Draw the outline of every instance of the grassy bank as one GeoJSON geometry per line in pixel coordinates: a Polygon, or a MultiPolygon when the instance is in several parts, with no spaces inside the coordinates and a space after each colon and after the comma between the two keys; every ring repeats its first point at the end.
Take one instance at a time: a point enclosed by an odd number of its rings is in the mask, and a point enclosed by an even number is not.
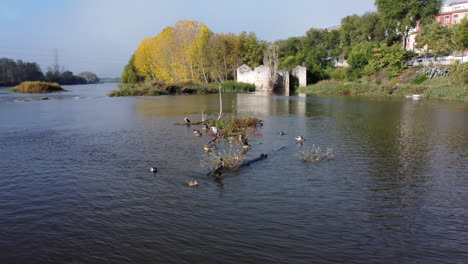
{"type": "Polygon", "coordinates": [[[23,82],[20,84],[9,90],[13,92],[28,93],[45,93],[61,91],[66,91],[57,83],[42,82],[36,81],[32,82],[26,81],[28,82],[23,82]]]}
{"type": "Polygon", "coordinates": [[[429,79],[422,75],[419,68],[411,68],[402,72],[398,77],[392,79],[384,78],[382,73],[378,73],[372,76],[353,82],[338,80],[328,80],[322,81],[310,86],[298,88],[297,92],[302,93],[320,95],[348,95],[371,96],[382,96],[403,97],[410,94],[423,94],[424,98],[444,99],[453,100],[460,100],[464,101],[468,100],[468,85],[464,77],[456,74],[441,78],[429,79]]]}
{"type": "MultiPolygon", "coordinates": [[[[218,93],[218,83],[202,84],[198,84],[189,82],[185,83],[166,83],[154,81],[148,81],[143,83],[127,84],[123,83],[119,85],[119,89],[112,92],[108,95],[112,97],[119,96],[151,96],[166,95],[189,94],[205,94],[218,93]]],[[[221,87],[222,91],[227,93],[232,92],[250,92],[255,91],[255,87],[253,85],[245,83],[238,83],[233,81],[221,82],[221,87]]]]}

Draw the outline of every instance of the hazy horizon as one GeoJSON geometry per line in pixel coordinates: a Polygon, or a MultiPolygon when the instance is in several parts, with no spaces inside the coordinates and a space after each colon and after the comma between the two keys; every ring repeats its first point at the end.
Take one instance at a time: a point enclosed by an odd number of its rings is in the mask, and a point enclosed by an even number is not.
{"type": "Polygon", "coordinates": [[[260,0],[253,2],[243,0],[226,2],[207,0],[192,2],[177,0],[169,1],[146,1],[142,0],[130,1],[120,0],[116,1],[102,0],[65,1],[53,0],[40,1],[24,0],[0,0],[3,7],[0,11],[0,22],[3,26],[1,30],[0,56],[17,60],[36,62],[45,70],[54,64],[54,50],[57,49],[59,66],[76,74],[85,71],[91,71],[102,77],[119,77],[130,56],[144,38],[156,36],[165,27],[174,25],[178,20],[194,20],[201,21],[216,33],[233,33],[238,34],[243,31],[254,31],[260,39],[271,41],[296,36],[302,36],[309,28],[327,28],[338,25],[343,17],[375,10],[374,0],[366,0],[352,1],[338,0],[331,2],[298,0],[289,2],[260,0]]]}

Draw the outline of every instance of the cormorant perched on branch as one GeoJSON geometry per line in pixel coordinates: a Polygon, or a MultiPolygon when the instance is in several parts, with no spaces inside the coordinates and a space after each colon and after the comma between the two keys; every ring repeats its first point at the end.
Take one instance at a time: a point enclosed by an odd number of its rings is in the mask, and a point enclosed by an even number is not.
{"type": "Polygon", "coordinates": [[[240,142],[245,146],[251,146],[248,142],[246,138],[241,134],[240,133],[239,138],[240,142]]]}

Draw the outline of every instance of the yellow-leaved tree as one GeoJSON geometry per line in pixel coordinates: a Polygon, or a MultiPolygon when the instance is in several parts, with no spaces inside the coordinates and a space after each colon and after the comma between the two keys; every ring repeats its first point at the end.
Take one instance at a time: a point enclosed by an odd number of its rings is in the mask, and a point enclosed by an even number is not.
{"type": "Polygon", "coordinates": [[[188,81],[199,82],[208,82],[209,79],[206,60],[204,54],[209,39],[213,33],[203,23],[195,21],[178,21],[174,27],[167,27],[159,34],[153,38],[146,38],[140,44],[135,54],[135,66],[139,75],[143,76],[146,80],[156,80],[166,82],[184,82],[188,81]]]}

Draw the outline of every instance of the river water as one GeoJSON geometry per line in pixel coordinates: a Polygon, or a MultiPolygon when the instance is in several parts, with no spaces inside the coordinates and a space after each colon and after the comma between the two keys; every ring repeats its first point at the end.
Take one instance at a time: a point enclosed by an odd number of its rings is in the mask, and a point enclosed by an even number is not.
{"type": "Polygon", "coordinates": [[[343,97],[292,97],[233,94],[223,95],[224,112],[259,116],[265,125],[248,138],[253,147],[248,154],[253,158],[260,153],[270,153],[268,158],[235,172],[223,175],[222,185],[205,176],[207,170],[199,164],[207,157],[202,148],[210,137],[193,137],[193,127],[173,125],[186,117],[199,121],[202,109],[213,114],[218,110],[218,96],[211,95],[109,98],[105,96],[116,84],[65,86],[69,93],[49,94],[46,101],[14,102],[15,98],[36,96],[9,93],[7,89],[0,89],[0,263],[465,263],[468,258],[468,140],[467,103],[421,100],[343,97]],[[302,163],[297,155],[314,144],[323,148],[332,147],[335,160],[313,163],[302,163]],[[293,138],[302,134],[306,139],[304,146],[296,145],[293,138]],[[197,188],[188,187],[184,182],[195,178],[201,185],[197,188]],[[155,175],[147,171],[152,165],[160,171],[155,175]]]}

